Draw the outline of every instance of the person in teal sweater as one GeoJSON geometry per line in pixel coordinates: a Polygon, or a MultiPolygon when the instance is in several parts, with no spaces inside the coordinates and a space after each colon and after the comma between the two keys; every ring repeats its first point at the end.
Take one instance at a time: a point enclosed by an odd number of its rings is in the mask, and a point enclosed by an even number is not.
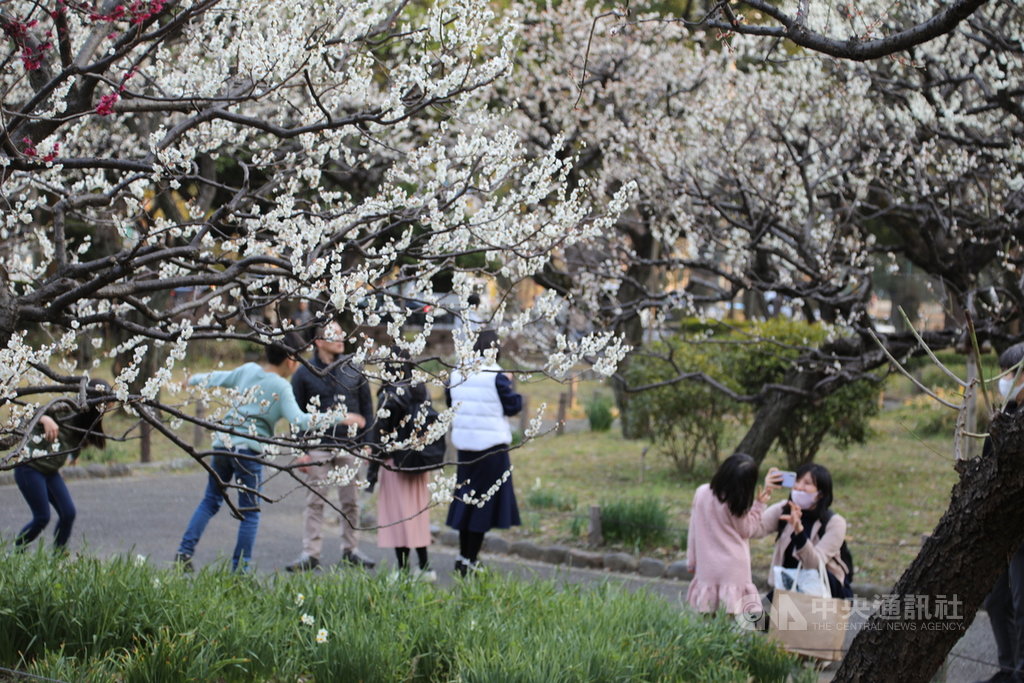
{"type": "MultiPolygon", "coordinates": [[[[217,513],[227,494],[227,485],[238,484],[238,510],[241,515],[236,543],[232,556],[232,569],[244,571],[250,562],[259,522],[259,492],[262,480],[262,454],[265,441],[273,437],[276,423],[282,419],[300,429],[310,429],[312,416],[302,410],[296,401],[288,379],[300,365],[294,354],[304,345],[297,335],[291,333],[280,343],[272,343],[266,347],[266,360],[262,363],[247,363],[233,370],[195,374],[189,380],[189,384],[207,387],[215,386],[235,389],[248,397],[248,401],[232,407],[220,421],[221,430],[217,431],[213,440],[213,447],[223,452],[214,455],[209,464],[209,475],[205,494],[192,515],[178,548],[175,560],[184,570],[191,571],[193,553],[210,519],[217,513]]],[[[365,427],[365,418],[351,413],[339,424],[354,424],[360,428],[365,427]]]]}

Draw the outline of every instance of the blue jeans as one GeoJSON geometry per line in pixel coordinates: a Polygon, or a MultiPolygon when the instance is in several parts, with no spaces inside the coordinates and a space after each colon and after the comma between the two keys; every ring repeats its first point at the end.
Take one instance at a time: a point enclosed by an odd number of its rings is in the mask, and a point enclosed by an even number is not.
{"type": "Polygon", "coordinates": [[[63,547],[68,541],[76,515],[76,509],[64,481],[59,472],[45,474],[27,465],[21,465],[14,469],[15,480],[32,513],[32,519],[19,533],[15,540],[15,545],[20,546],[30,543],[40,534],[50,521],[50,505],[56,509],[58,517],[54,539],[54,547],[63,547]]]}
{"type": "MultiPolygon", "coordinates": [[[[259,523],[259,498],[253,491],[260,491],[262,467],[261,461],[241,458],[226,453],[214,455],[210,463],[213,473],[209,474],[205,495],[193,514],[179,546],[178,553],[191,556],[209,521],[219,510],[227,494],[221,483],[241,485],[250,490],[238,490],[238,509],[242,516],[232,557],[232,570],[245,570],[250,561],[259,523]]],[[[247,449],[239,449],[234,453],[247,456],[258,456],[257,452],[247,449]]]]}

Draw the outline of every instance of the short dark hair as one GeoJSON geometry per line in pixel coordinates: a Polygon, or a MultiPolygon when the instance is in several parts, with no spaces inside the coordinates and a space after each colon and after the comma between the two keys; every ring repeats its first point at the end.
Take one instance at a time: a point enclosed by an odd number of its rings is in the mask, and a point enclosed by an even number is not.
{"type": "Polygon", "coordinates": [[[736,517],[742,517],[752,507],[758,476],[758,465],[751,456],[741,453],[735,453],[721,463],[710,483],[711,490],[719,501],[727,505],[731,514],[736,517]]]}
{"type": "Polygon", "coordinates": [[[500,360],[501,354],[500,340],[496,331],[492,329],[486,329],[481,331],[475,344],[473,350],[478,353],[483,353],[492,348],[497,349],[496,360],[500,360]]]}
{"type": "Polygon", "coordinates": [[[287,332],[280,340],[274,341],[266,345],[265,350],[266,359],[268,363],[275,366],[279,366],[287,359],[297,357],[306,344],[296,332],[287,332]]]}
{"type": "Polygon", "coordinates": [[[481,300],[479,295],[475,293],[470,294],[467,300],[468,305],[472,306],[476,306],[480,304],[481,300]]]}
{"type": "Polygon", "coordinates": [[[820,514],[829,509],[833,502],[833,482],[832,477],[828,469],[820,464],[812,463],[808,463],[799,467],[796,471],[796,479],[798,480],[810,472],[811,478],[819,492],[819,498],[814,509],[820,514]]]}
{"type": "Polygon", "coordinates": [[[1002,370],[1006,370],[1015,366],[1024,359],[1024,342],[1019,342],[1004,350],[999,357],[999,365],[1002,370]]]}

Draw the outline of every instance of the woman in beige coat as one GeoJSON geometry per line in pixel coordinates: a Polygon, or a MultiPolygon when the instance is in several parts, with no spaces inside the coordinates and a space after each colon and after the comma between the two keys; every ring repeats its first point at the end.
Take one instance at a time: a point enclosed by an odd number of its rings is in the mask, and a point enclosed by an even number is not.
{"type": "MultiPolygon", "coordinates": [[[[755,536],[762,537],[776,532],[777,536],[771,564],[788,568],[825,569],[833,597],[852,597],[847,577],[849,569],[840,556],[847,529],[847,522],[842,516],[833,513],[830,508],[833,500],[831,475],[825,467],[817,464],[807,464],[798,469],[789,500],[777,503],[767,508],[762,515],[760,527],[755,536]]],[[[770,571],[768,579],[770,586],[775,579],[770,571]]]]}

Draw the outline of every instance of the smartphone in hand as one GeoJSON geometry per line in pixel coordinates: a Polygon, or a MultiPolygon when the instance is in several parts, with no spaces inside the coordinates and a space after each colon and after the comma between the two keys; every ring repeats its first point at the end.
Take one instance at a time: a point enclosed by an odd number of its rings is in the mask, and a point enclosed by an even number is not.
{"type": "Polygon", "coordinates": [[[780,485],[780,486],[786,488],[791,488],[794,486],[796,479],[796,473],[792,471],[783,471],[779,473],[783,476],[780,485]]]}

